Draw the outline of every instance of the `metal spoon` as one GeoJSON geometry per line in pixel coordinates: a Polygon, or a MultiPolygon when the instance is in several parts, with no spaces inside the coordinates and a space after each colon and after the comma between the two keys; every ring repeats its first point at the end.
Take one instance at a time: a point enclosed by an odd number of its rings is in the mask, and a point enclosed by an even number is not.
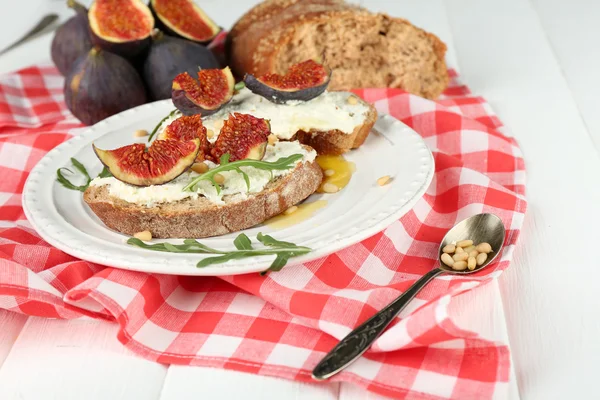
{"type": "Polygon", "coordinates": [[[55,22],[58,18],[58,14],[48,14],[43,17],[37,24],[20,39],[4,49],[0,50],[0,55],[1,55],[13,49],[22,44],[26,41],[30,39],[43,30],[55,22]]]}
{"type": "Polygon", "coordinates": [[[447,232],[439,247],[438,254],[439,267],[430,271],[418,280],[405,292],[383,309],[350,333],[335,346],[319,363],[312,372],[312,377],[317,380],[324,380],[334,375],[344,369],[362,355],[371,345],[375,340],[425,285],[435,277],[443,273],[465,275],[477,272],[494,262],[504,244],[505,228],[500,218],[492,214],[483,213],[472,216],[460,222],[447,232]],[[451,243],[471,238],[475,244],[486,242],[491,245],[492,251],[485,262],[474,270],[457,271],[440,262],[443,247],[451,243]]]}

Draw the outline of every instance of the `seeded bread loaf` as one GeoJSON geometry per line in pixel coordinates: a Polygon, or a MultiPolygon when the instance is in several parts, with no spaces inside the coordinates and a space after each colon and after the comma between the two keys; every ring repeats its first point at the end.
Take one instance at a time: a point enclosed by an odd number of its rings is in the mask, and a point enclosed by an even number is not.
{"type": "Polygon", "coordinates": [[[313,161],[298,164],[292,172],[270,182],[261,192],[248,195],[247,200],[235,201],[230,195],[223,198],[226,204],[218,205],[203,197],[195,199],[189,198],[175,202],[163,203],[150,207],[130,203],[110,195],[107,186],[90,186],[84,193],[84,200],[105,225],[112,229],[128,235],[133,235],[138,232],[149,230],[154,238],[200,238],[221,235],[245,229],[261,223],[271,217],[277,215],[306,198],[316,191],[323,178],[322,170],[317,163],[313,161]]]}
{"type": "Polygon", "coordinates": [[[347,4],[340,0],[266,0],[249,11],[236,23],[227,37],[226,50],[229,64],[236,75],[241,76],[245,73],[260,75],[271,72],[282,74],[293,64],[309,59],[319,59],[323,57],[326,64],[334,70],[329,90],[345,90],[368,87],[386,87],[401,88],[411,93],[430,99],[437,98],[449,84],[445,59],[446,46],[437,37],[414,26],[408,21],[383,14],[376,14],[359,7],[347,4]]]}

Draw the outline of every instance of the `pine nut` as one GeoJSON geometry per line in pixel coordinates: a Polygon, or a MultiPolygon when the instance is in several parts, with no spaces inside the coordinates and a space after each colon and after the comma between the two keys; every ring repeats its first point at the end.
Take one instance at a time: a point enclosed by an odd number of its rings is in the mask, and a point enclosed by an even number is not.
{"type": "Polygon", "coordinates": [[[480,253],[476,250],[473,250],[468,253],[469,255],[469,257],[478,257],[476,256],[480,253]]]}
{"type": "Polygon", "coordinates": [[[478,266],[480,266],[484,264],[487,259],[487,254],[485,253],[480,253],[476,258],[476,262],[478,266]]]}
{"type": "Polygon", "coordinates": [[[456,245],[459,247],[465,248],[470,246],[473,245],[473,241],[471,240],[460,240],[462,241],[458,241],[456,245]]]}
{"type": "Polygon", "coordinates": [[[331,183],[324,183],[322,186],[324,192],[329,193],[335,193],[339,191],[340,190],[339,187],[331,183]]]}
{"type": "Polygon", "coordinates": [[[455,252],[456,254],[464,252],[464,249],[462,247],[456,246],[455,252]]]}
{"type": "Polygon", "coordinates": [[[143,137],[148,136],[148,132],[147,130],[139,129],[141,130],[136,130],[134,133],[134,137],[143,137]]]}
{"type": "Polygon", "coordinates": [[[213,176],[213,178],[214,182],[220,185],[224,183],[225,181],[225,177],[222,175],[218,173],[213,176]]]}
{"type": "Polygon", "coordinates": [[[213,138],[215,134],[213,130],[209,129],[207,129],[207,138],[213,138]]]}
{"type": "Polygon", "coordinates": [[[298,210],[298,208],[297,206],[293,206],[284,211],[285,216],[286,215],[289,215],[293,213],[298,210]]]}
{"type": "Polygon", "coordinates": [[[347,103],[351,105],[355,105],[358,104],[358,99],[354,96],[349,96],[347,100],[347,103]]]}
{"type": "Polygon", "coordinates": [[[476,249],[481,253],[490,253],[492,250],[491,245],[488,243],[484,242],[477,245],[476,249]]]}
{"type": "Polygon", "coordinates": [[[471,251],[475,250],[476,246],[474,245],[470,245],[472,246],[469,246],[465,248],[464,249],[464,250],[466,253],[470,253],[471,251]]]}
{"type": "Polygon", "coordinates": [[[150,231],[146,230],[144,231],[135,233],[133,236],[138,239],[144,241],[149,241],[152,239],[152,235],[150,231]]]}
{"type": "Polygon", "coordinates": [[[445,247],[441,250],[445,253],[454,253],[456,249],[456,246],[452,244],[447,244],[449,245],[443,246],[445,247]]]}
{"type": "Polygon", "coordinates": [[[378,179],[377,178],[377,183],[380,187],[381,186],[388,185],[386,184],[390,181],[390,177],[389,175],[385,175],[378,179]]]}
{"type": "Polygon", "coordinates": [[[450,267],[452,267],[454,263],[454,261],[450,255],[446,253],[443,253],[441,256],[441,261],[446,265],[450,267]]]}
{"type": "Polygon", "coordinates": [[[328,169],[324,171],[325,176],[330,177],[334,175],[335,174],[335,170],[331,169],[328,169]]]}
{"type": "Polygon", "coordinates": [[[272,145],[280,140],[278,138],[276,135],[272,134],[271,133],[268,137],[268,144],[270,145],[272,145]]]}
{"type": "Polygon", "coordinates": [[[467,260],[469,256],[466,252],[461,252],[463,253],[457,253],[452,256],[453,260],[456,261],[463,261],[467,260]]]}
{"type": "Polygon", "coordinates": [[[476,258],[474,257],[469,257],[467,261],[467,266],[470,271],[473,271],[476,267],[476,258]]]}
{"type": "Polygon", "coordinates": [[[208,171],[209,169],[208,165],[203,162],[199,162],[201,163],[196,163],[192,165],[191,170],[199,174],[202,174],[208,171]]]}
{"type": "Polygon", "coordinates": [[[457,261],[452,265],[452,269],[459,271],[462,271],[466,269],[467,267],[467,262],[465,261],[457,261]]]}

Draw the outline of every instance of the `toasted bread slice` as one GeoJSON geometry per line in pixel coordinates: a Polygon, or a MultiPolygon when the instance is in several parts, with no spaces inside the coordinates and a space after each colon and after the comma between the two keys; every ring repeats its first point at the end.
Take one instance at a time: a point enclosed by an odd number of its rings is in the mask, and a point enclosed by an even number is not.
{"type": "Polygon", "coordinates": [[[293,139],[298,141],[315,149],[318,154],[327,154],[338,155],[359,147],[364,143],[377,119],[378,114],[374,106],[361,99],[357,99],[370,107],[362,125],[357,125],[351,135],[338,130],[321,131],[315,130],[311,130],[307,132],[303,131],[298,131],[293,139]]]}
{"type": "Polygon", "coordinates": [[[110,195],[107,186],[90,186],[84,193],[83,198],[97,216],[111,229],[130,235],[147,230],[156,238],[200,238],[221,235],[255,226],[273,216],[277,215],[306,198],[316,191],[322,181],[323,173],[316,161],[298,163],[293,171],[270,182],[261,192],[249,194],[247,199],[238,202],[230,196],[224,196],[225,205],[218,205],[203,197],[159,204],[151,207],[130,203],[110,195]]]}

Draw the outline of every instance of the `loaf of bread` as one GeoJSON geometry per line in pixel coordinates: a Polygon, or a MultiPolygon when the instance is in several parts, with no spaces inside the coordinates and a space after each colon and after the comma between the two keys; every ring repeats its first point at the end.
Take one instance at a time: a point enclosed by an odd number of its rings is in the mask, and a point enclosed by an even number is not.
{"type": "Polygon", "coordinates": [[[266,0],[249,11],[234,25],[226,40],[226,51],[229,65],[239,77],[248,72],[258,76],[268,73],[284,74],[291,65],[309,59],[321,59],[334,71],[328,90],[347,90],[355,88],[376,87],[401,88],[411,93],[430,99],[437,98],[448,85],[448,75],[445,60],[446,45],[434,35],[416,27],[406,20],[382,14],[376,14],[359,7],[347,4],[341,0],[266,0]]]}

